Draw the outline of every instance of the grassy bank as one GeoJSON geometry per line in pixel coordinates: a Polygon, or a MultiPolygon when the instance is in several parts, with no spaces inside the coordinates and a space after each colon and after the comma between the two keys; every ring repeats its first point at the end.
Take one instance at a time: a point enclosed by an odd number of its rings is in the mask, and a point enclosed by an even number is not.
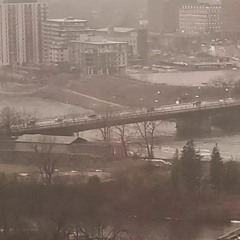
{"type": "Polygon", "coordinates": [[[167,104],[174,104],[178,98],[181,98],[184,102],[198,100],[196,99],[207,100],[214,100],[223,98],[227,97],[226,92],[222,89],[208,86],[204,87],[172,86],[160,84],[154,84],[131,79],[128,77],[117,77],[106,76],[102,77],[93,77],[84,81],[73,82],[67,86],[73,91],[82,93],[107,101],[119,104],[124,106],[135,107],[150,107],[155,106],[155,107],[167,104]],[[197,95],[200,98],[196,98],[197,95]]]}

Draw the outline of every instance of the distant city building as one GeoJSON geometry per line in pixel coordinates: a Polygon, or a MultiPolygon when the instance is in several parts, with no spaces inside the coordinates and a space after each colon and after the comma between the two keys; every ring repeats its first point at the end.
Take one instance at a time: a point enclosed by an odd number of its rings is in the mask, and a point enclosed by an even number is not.
{"type": "Polygon", "coordinates": [[[79,37],[81,33],[92,32],[94,31],[88,28],[88,24],[87,20],[76,19],[69,17],[70,18],[58,19],[47,19],[45,23],[43,28],[44,46],[44,63],[52,63],[67,62],[69,61],[68,52],[69,41],[75,40],[79,37]]]}
{"type": "Polygon", "coordinates": [[[98,39],[100,38],[86,36],[86,39],[80,38],[79,40],[70,42],[69,51],[69,56],[70,64],[74,66],[80,70],[81,74],[86,75],[119,74],[126,73],[127,61],[127,42],[121,42],[105,40],[98,39]]]}
{"type": "Polygon", "coordinates": [[[179,11],[179,30],[181,33],[190,34],[206,34],[214,32],[220,32],[222,27],[222,21],[221,19],[222,9],[221,5],[203,4],[186,4],[182,6],[181,7],[179,11]]]}
{"type": "Polygon", "coordinates": [[[0,0],[0,66],[14,65],[15,64],[21,65],[27,63],[35,63],[37,64],[42,62],[42,28],[43,22],[47,19],[48,11],[47,4],[43,2],[36,0],[0,0]]]}
{"type": "Polygon", "coordinates": [[[195,35],[189,34],[185,34],[178,32],[176,33],[168,33],[161,35],[160,39],[159,37],[160,48],[169,51],[167,50],[174,51],[200,51],[201,49],[201,36],[196,34],[195,35]]]}
{"type": "Polygon", "coordinates": [[[148,0],[148,12],[149,30],[160,33],[171,33],[175,32],[178,27],[178,19],[179,1],[173,0],[148,0]]]}
{"type": "Polygon", "coordinates": [[[238,0],[222,0],[222,9],[223,32],[228,34],[239,35],[240,33],[240,1],[238,0]]]}
{"type": "Polygon", "coordinates": [[[122,42],[126,42],[128,46],[128,57],[130,58],[139,56],[138,55],[138,33],[137,29],[133,28],[117,27],[107,27],[109,28],[105,28],[97,29],[95,33],[96,36],[100,36],[101,37],[105,40],[118,41],[122,42]]]}
{"type": "Polygon", "coordinates": [[[203,3],[213,5],[221,5],[222,4],[222,0],[197,0],[198,3],[203,3]]]}

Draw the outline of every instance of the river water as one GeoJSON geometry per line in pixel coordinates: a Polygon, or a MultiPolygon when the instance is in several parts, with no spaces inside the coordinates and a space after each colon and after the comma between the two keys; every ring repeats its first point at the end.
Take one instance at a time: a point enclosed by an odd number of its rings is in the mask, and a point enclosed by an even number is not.
{"type": "Polygon", "coordinates": [[[154,83],[158,83],[163,84],[179,86],[203,86],[203,84],[210,83],[218,78],[222,76],[231,77],[231,78],[239,74],[239,70],[223,70],[219,71],[195,71],[183,72],[179,71],[173,72],[149,73],[151,74],[145,73],[146,74],[138,73],[134,73],[130,74],[130,76],[138,80],[143,81],[154,83]]]}
{"type": "MultiPolygon", "coordinates": [[[[233,160],[240,161],[240,133],[231,133],[217,129],[212,129],[212,132],[207,135],[203,136],[191,136],[191,140],[194,140],[195,145],[197,149],[199,149],[201,154],[205,159],[209,159],[213,148],[216,143],[218,144],[222,157],[225,161],[233,159],[233,160]]],[[[189,138],[178,138],[176,131],[176,123],[172,122],[162,122],[159,128],[158,135],[160,135],[159,139],[156,144],[154,151],[155,157],[160,158],[172,158],[176,150],[176,149],[181,150],[186,143],[189,138]]],[[[81,132],[80,136],[88,140],[92,141],[101,139],[101,135],[99,130],[90,130],[92,131],[81,132]]],[[[135,139],[140,138],[139,134],[137,133],[134,125],[128,125],[127,130],[127,135],[131,135],[132,141],[135,139]]],[[[114,132],[114,128],[111,132],[111,137],[116,141],[120,140],[119,139],[114,132]]]]}

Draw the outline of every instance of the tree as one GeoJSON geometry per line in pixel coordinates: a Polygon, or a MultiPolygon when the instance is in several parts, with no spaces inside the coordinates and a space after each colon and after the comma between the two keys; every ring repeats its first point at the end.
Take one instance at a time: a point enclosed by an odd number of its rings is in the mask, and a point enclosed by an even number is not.
{"type": "Polygon", "coordinates": [[[216,143],[212,151],[210,165],[210,182],[212,186],[218,190],[220,189],[222,182],[223,170],[223,166],[222,159],[220,155],[219,149],[217,144],[216,143]]]}
{"type": "Polygon", "coordinates": [[[36,144],[33,146],[35,153],[37,157],[37,167],[41,176],[43,181],[47,184],[52,184],[52,179],[55,171],[56,165],[56,159],[57,161],[56,155],[54,156],[53,150],[54,146],[54,142],[55,142],[54,138],[52,138],[49,140],[43,136],[39,138],[39,140],[40,144],[36,144]]]}
{"type": "Polygon", "coordinates": [[[6,107],[2,109],[0,113],[0,126],[2,131],[5,136],[11,136],[12,130],[12,126],[16,125],[25,127],[29,122],[33,120],[35,123],[37,120],[37,113],[36,111],[32,113],[28,113],[24,111],[20,112],[15,109],[16,108],[10,107],[6,107]]]}
{"type": "Polygon", "coordinates": [[[10,107],[6,107],[2,109],[0,115],[0,124],[3,131],[6,136],[10,136],[11,134],[11,126],[16,124],[20,123],[20,113],[15,110],[17,109],[10,107]]]}
{"type": "Polygon", "coordinates": [[[172,164],[171,179],[174,186],[177,187],[179,186],[180,182],[181,175],[180,170],[180,166],[179,153],[177,148],[175,154],[173,158],[172,164]]]}
{"type": "Polygon", "coordinates": [[[227,162],[226,162],[223,164],[224,168],[223,179],[223,183],[225,190],[226,190],[230,191],[235,189],[239,184],[239,166],[237,162],[232,160],[227,162]]]}
{"type": "Polygon", "coordinates": [[[181,175],[183,185],[189,190],[192,191],[199,190],[200,188],[201,168],[201,161],[202,157],[199,153],[195,148],[194,142],[192,140],[187,142],[185,146],[183,148],[180,159],[181,175]]]}
{"type": "Polygon", "coordinates": [[[126,239],[130,239],[130,234],[125,230],[117,230],[113,227],[107,226],[107,227],[100,224],[96,226],[92,226],[84,228],[82,226],[78,226],[74,229],[73,233],[74,239],[79,240],[77,239],[90,240],[115,240],[126,239]]]}
{"type": "Polygon", "coordinates": [[[119,125],[121,126],[116,126],[115,129],[116,129],[115,133],[119,138],[123,148],[124,154],[127,158],[128,156],[128,146],[130,135],[128,130],[126,126],[127,125],[119,125]]]}
{"type": "Polygon", "coordinates": [[[105,141],[110,142],[111,140],[111,127],[109,125],[109,117],[110,119],[112,115],[112,111],[110,107],[110,105],[106,110],[104,116],[103,116],[105,120],[105,125],[104,127],[99,129],[101,134],[102,140],[105,141]]]}
{"type": "Polygon", "coordinates": [[[148,158],[154,158],[154,141],[156,137],[157,131],[158,133],[158,128],[161,123],[161,122],[150,121],[146,121],[141,123],[136,123],[136,130],[142,139],[143,143],[143,147],[146,148],[148,158]]]}

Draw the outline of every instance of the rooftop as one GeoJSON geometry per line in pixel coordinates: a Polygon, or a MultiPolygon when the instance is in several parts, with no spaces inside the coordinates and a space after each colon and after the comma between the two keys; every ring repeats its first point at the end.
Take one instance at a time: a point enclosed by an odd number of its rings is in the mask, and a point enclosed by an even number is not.
{"type": "Polygon", "coordinates": [[[126,44],[126,42],[112,41],[107,40],[99,41],[90,41],[92,40],[88,41],[89,40],[83,41],[77,40],[75,41],[70,41],[73,43],[82,43],[96,45],[105,45],[120,44],[126,44]]]}
{"type": "MultiPolygon", "coordinates": [[[[117,33],[128,33],[136,30],[135,28],[131,28],[119,27],[115,27],[113,28],[112,29],[113,31],[117,33]]],[[[110,29],[108,28],[100,28],[102,29],[98,29],[95,31],[100,32],[108,32],[110,29]]]]}
{"type": "Polygon", "coordinates": [[[86,20],[81,19],[69,18],[59,18],[55,19],[47,19],[47,21],[55,22],[60,23],[66,22],[73,23],[85,23],[88,21],[86,20]]]}
{"type": "Polygon", "coordinates": [[[80,138],[76,136],[56,136],[50,135],[32,134],[26,134],[19,137],[15,141],[15,142],[30,143],[34,143],[53,144],[64,144],[68,145],[74,142],[87,142],[87,140],[80,138]]]}

